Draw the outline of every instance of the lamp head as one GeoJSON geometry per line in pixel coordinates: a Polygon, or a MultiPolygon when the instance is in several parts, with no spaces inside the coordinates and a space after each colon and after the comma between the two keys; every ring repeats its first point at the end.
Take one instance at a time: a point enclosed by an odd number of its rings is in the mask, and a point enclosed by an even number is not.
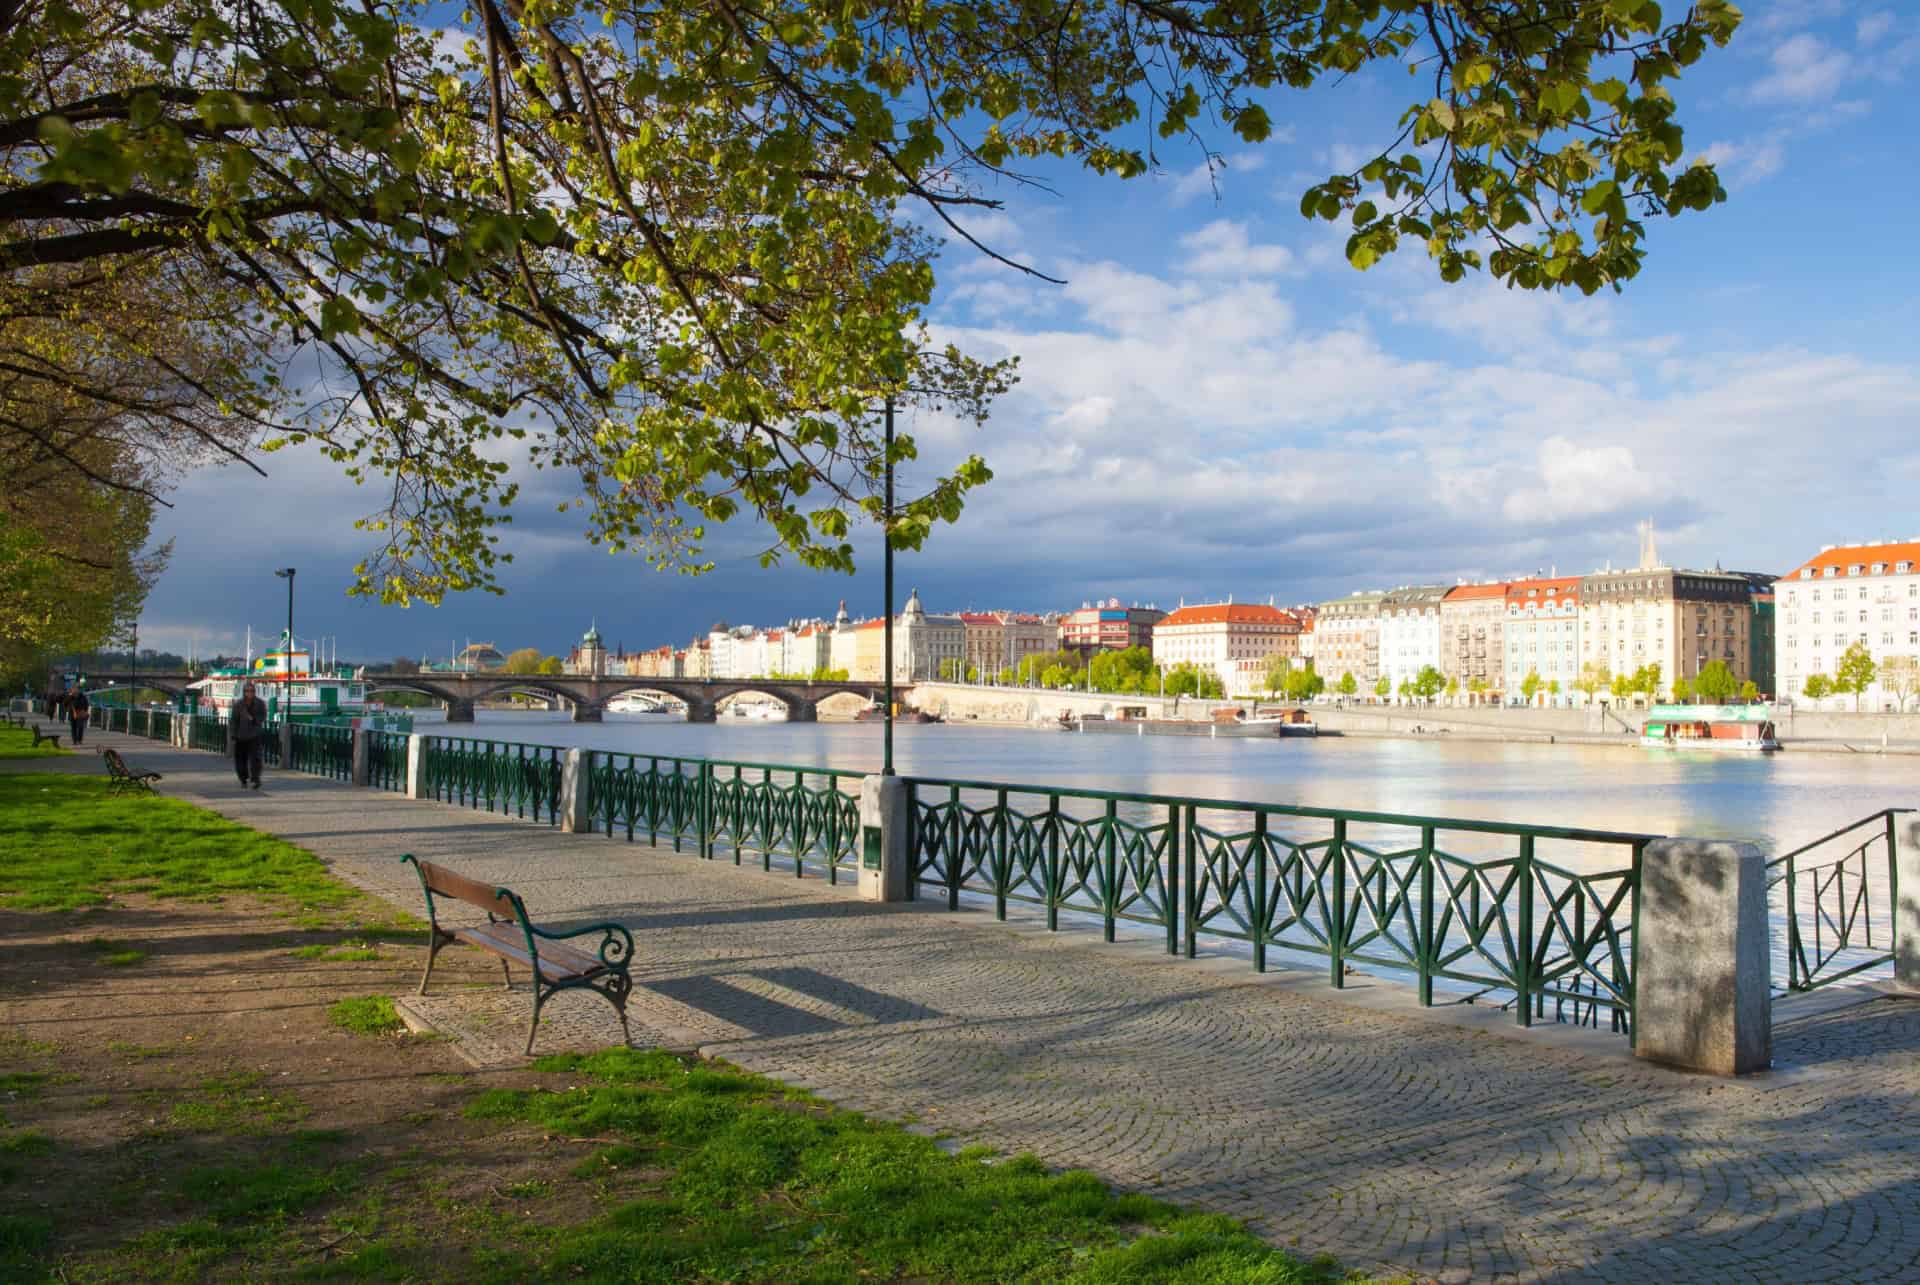
{"type": "Polygon", "coordinates": [[[283,569],[279,569],[274,572],[277,578],[293,578],[296,572],[295,568],[290,567],[283,569]]]}

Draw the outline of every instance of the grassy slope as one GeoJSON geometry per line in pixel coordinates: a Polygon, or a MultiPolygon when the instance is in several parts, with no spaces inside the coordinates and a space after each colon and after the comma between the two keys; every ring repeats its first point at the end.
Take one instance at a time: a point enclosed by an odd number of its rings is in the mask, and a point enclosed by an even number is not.
{"type": "Polygon", "coordinates": [[[55,748],[49,743],[44,742],[37,746],[33,745],[32,734],[29,729],[0,725],[0,759],[27,759],[53,757],[68,754],[68,750],[55,748]]]}

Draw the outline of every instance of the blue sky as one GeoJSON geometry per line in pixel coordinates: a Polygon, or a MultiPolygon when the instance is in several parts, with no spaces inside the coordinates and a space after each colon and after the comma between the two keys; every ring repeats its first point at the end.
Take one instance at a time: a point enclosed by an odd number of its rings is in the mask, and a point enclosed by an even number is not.
{"type": "MultiPolygon", "coordinates": [[[[982,429],[929,419],[914,427],[929,465],[980,451],[998,475],[921,553],[900,558],[899,596],[917,584],[932,607],[1058,609],[1110,594],[1129,600],[1318,599],[1361,587],[1589,569],[1636,554],[1635,522],[1653,516],[1669,562],[1781,572],[1828,543],[1920,535],[1919,257],[1913,251],[1920,5],[1756,1],[1730,47],[1711,53],[1678,87],[1689,152],[1716,158],[1731,199],[1711,212],[1652,224],[1648,265],[1622,296],[1546,298],[1475,279],[1445,287],[1414,251],[1359,274],[1343,262],[1344,230],[1297,216],[1300,191],[1382,140],[1414,90],[1392,70],[1277,102],[1278,137],[1255,150],[1229,146],[1214,182],[1191,145],[1159,143],[1160,172],[1125,184],[1059,168],[1042,174],[1051,190],[1005,186],[1005,209],[968,222],[994,248],[1068,280],[1064,287],[1027,280],[955,243],[942,258],[934,329],[981,354],[1020,353],[1023,380],[982,429]]],[[[189,477],[156,528],[177,550],[141,621],[143,646],[220,648],[283,619],[286,598],[272,567],[299,566],[298,632],[337,636],[342,656],[440,655],[469,637],[560,652],[592,622],[629,649],[680,641],[715,621],[767,623],[831,612],[843,596],[858,615],[879,610],[878,546],[857,578],[756,565],[763,538],[744,525],[710,541],[718,569],[695,579],[590,549],[575,528],[530,504],[515,523],[506,598],[473,594],[403,611],[345,598],[360,542],[350,522],[370,505],[320,459],[283,455],[267,460],[268,479],[216,468],[189,477]]]]}

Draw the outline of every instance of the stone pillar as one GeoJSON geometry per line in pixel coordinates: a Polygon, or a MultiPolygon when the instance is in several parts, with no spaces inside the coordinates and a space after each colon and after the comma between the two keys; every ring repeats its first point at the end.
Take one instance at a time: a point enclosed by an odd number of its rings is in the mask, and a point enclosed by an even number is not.
{"type": "Polygon", "coordinates": [[[457,723],[471,723],[475,721],[474,704],[470,699],[452,699],[446,702],[446,722],[450,724],[457,723]]]}
{"type": "Polygon", "coordinates": [[[294,762],[293,755],[293,726],[290,720],[283,719],[278,728],[280,751],[280,763],[282,770],[292,770],[294,762]]]}
{"type": "Polygon", "coordinates": [[[859,862],[858,888],[861,898],[872,901],[893,902],[909,900],[910,851],[908,844],[908,793],[905,781],[899,777],[874,774],[863,777],[860,796],[861,839],[856,851],[859,862]]]}
{"type": "Polygon", "coordinates": [[[787,707],[787,721],[794,723],[811,723],[818,722],[817,703],[810,701],[804,701],[796,700],[787,707]]]}
{"type": "Polygon", "coordinates": [[[603,708],[597,704],[590,704],[584,701],[575,701],[572,706],[571,720],[576,723],[598,723],[603,722],[603,708]]]}
{"type": "Polygon", "coordinates": [[[1727,1077],[1764,1070],[1771,1064],[1770,938],[1764,856],[1753,844],[1666,838],[1649,844],[1644,852],[1638,916],[1635,989],[1635,1053],[1641,1058],[1727,1077]]]}
{"type": "Polygon", "coordinates": [[[1895,817],[1897,894],[1895,899],[1893,933],[1896,984],[1906,989],[1920,991],[1920,818],[1908,815],[1895,817]]]}
{"type": "Polygon", "coordinates": [[[364,729],[354,728],[352,734],[351,781],[353,785],[365,787],[370,783],[368,734],[364,729]]]}
{"type": "Polygon", "coordinates": [[[409,736],[405,788],[406,797],[410,799],[421,799],[429,797],[425,780],[426,744],[427,738],[424,734],[414,733],[409,736]]]}
{"type": "Polygon", "coordinates": [[[585,833],[592,831],[592,820],[588,807],[588,774],[590,767],[590,752],[579,748],[568,749],[563,762],[560,807],[560,829],[566,833],[585,833]]]}
{"type": "Polygon", "coordinates": [[[686,698],[687,723],[703,723],[710,724],[716,722],[717,708],[713,702],[702,702],[690,696],[686,698]]]}

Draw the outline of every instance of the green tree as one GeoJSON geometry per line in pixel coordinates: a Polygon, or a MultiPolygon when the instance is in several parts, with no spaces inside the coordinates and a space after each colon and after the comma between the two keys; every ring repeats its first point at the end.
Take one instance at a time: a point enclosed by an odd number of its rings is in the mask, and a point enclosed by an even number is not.
{"type": "Polygon", "coordinates": [[[1752,703],[1759,699],[1759,689],[1756,682],[1750,679],[1742,682],[1739,689],[1739,699],[1744,702],[1752,703]]]}
{"type": "Polygon", "coordinates": [[[941,681],[952,682],[957,682],[963,679],[965,672],[965,662],[957,658],[945,658],[939,664],[939,677],[941,681]]]}
{"type": "Polygon", "coordinates": [[[1883,688],[1896,699],[1898,709],[1904,713],[1909,700],[1920,693],[1920,660],[1910,656],[1891,656],[1882,661],[1879,670],[1879,679],[1883,688]]]}
{"type": "Polygon", "coordinates": [[[1549,682],[1548,687],[1548,691],[1551,696],[1556,697],[1560,694],[1562,689],[1560,681],[1557,678],[1549,682]]]}
{"type": "Polygon", "coordinates": [[[1004,686],[1012,686],[1016,681],[1016,671],[1011,665],[1001,669],[998,676],[999,683],[1004,686]]]}
{"type": "Polygon", "coordinates": [[[1695,694],[1693,683],[1683,676],[1675,679],[1672,685],[1672,698],[1675,703],[1686,704],[1693,702],[1695,694]]]}
{"type": "Polygon", "coordinates": [[[1358,692],[1358,683],[1352,672],[1348,671],[1343,673],[1338,685],[1338,691],[1342,696],[1351,697],[1358,692]]]}
{"type": "MultiPolygon", "coordinates": [[[[1740,684],[1724,661],[1714,660],[1703,666],[1695,677],[1692,686],[1699,697],[1704,703],[1723,704],[1732,701],[1740,690],[1740,684]]],[[[1677,700],[1680,679],[1675,681],[1677,700]]]]}
{"type": "Polygon", "coordinates": [[[1530,669],[1521,684],[1521,693],[1528,704],[1532,705],[1543,687],[1543,680],[1536,669],[1530,669]]]}
{"type": "Polygon", "coordinates": [[[1856,640],[1845,651],[1837,665],[1834,677],[1834,686],[1839,693],[1854,695],[1855,700],[1855,711],[1859,712],[1861,695],[1874,681],[1876,666],[1864,642],[1856,640]]]}
{"type": "Polygon", "coordinates": [[[1385,699],[1392,690],[1391,680],[1384,672],[1376,681],[1373,687],[1373,692],[1378,698],[1385,699]]]}
{"type": "Polygon", "coordinates": [[[503,672],[518,675],[540,674],[544,658],[542,652],[535,648],[519,648],[508,654],[503,667],[503,672]]]}
{"type": "Polygon", "coordinates": [[[1286,682],[1286,695],[1290,700],[1301,701],[1311,700],[1321,694],[1327,688],[1324,678],[1317,673],[1313,662],[1309,661],[1302,667],[1289,672],[1286,682]]]}
{"type": "Polygon", "coordinates": [[[1477,699],[1490,689],[1490,683],[1483,677],[1475,676],[1468,681],[1467,688],[1469,695],[1477,699]]]}
{"type": "Polygon", "coordinates": [[[1632,677],[1629,692],[1651,698],[1659,691],[1662,681],[1662,664],[1655,662],[1638,667],[1632,677]]]}
{"type": "MultiPolygon", "coordinates": [[[[804,565],[850,569],[852,518],[875,512],[883,462],[871,408],[882,393],[979,419],[1012,371],[935,342],[921,322],[937,286],[930,223],[978,245],[959,223],[1000,179],[1054,157],[1123,179],[1150,171],[1157,139],[1190,137],[1210,160],[1208,130],[1254,145],[1274,133],[1270,102],[1383,65],[1424,70],[1403,104],[1385,100],[1374,145],[1303,194],[1302,215],[1347,224],[1346,258],[1361,270],[1401,248],[1424,252],[1443,281],[1482,271],[1521,289],[1617,289],[1642,267],[1646,216],[1706,209],[1725,197],[1711,164],[1685,156],[1673,83],[1741,20],[1729,0],[1695,0],[1670,21],[1659,5],[1618,0],[1241,4],[1003,0],[851,7],[827,0],[734,4],[347,5],[335,1],[235,8],[210,0],[53,0],[13,11],[0,37],[0,130],[10,198],[0,216],[0,273],[58,297],[40,278],[192,264],[248,301],[225,322],[243,349],[195,394],[209,407],[240,406],[279,441],[313,441],[358,477],[391,483],[364,525],[375,547],[357,569],[356,589],[401,601],[496,583],[496,525],[518,494],[492,447],[506,433],[533,465],[567,469],[591,539],[702,570],[704,525],[751,513],[804,565]],[[318,370],[315,380],[282,381],[289,366],[318,370]]],[[[888,541],[916,548],[991,474],[975,457],[904,500],[888,541]]]]}
{"type": "Polygon", "coordinates": [[[1804,695],[1811,700],[1817,701],[1825,698],[1834,690],[1832,678],[1822,673],[1814,673],[1807,677],[1803,686],[1804,695]]]}
{"type": "Polygon", "coordinates": [[[1431,665],[1425,665],[1408,684],[1404,684],[1407,694],[1423,700],[1430,701],[1446,687],[1448,680],[1437,668],[1431,665]]]}
{"type": "Polygon", "coordinates": [[[1623,673],[1613,676],[1611,683],[1611,693],[1616,702],[1623,704],[1628,701],[1637,689],[1634,676],[1623,673]]]}
{"type": "Polygon", "coordinates": [[[1591,703],[1601,692],[1609,690],[1613,683],[1610,668],[1602,661],[1589,661],[1584,664],[1579,675],[1573,682],[1575,690],[1585,695],[1591,703]]]}
{"type": "Polygon", "coordinates": [[[1278,653],[1268,654],[1264,661],[1263,683],[1265,692],[1271,697],[1285,690],[1288,678],[1294,668],[1291,658],[1278,653]]]}
{"type": "Polygon", "coordinates": [[[1460,687],[1457,677],[1449,676],[1446,681],[1445,688],[1445,694],[1450,702],[1456,700],[1460,687]]]}
{"type": "Polygon", "coordinates": [[[550,655],[544,658],[538,666],[537,672],[542,675],[559,675],[564,673],[564,663],[559,657],[550,655]]]}

